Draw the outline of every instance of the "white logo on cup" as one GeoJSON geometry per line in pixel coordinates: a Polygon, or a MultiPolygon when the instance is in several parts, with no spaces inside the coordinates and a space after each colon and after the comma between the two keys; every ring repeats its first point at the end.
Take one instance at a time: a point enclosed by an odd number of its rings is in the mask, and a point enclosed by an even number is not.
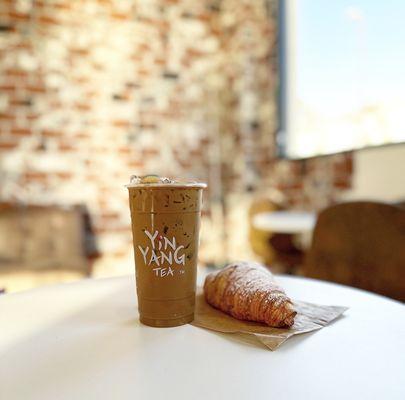
{"type": "MultiPolygon", "coordinates": [[[[169,275],[174,276],[174,270],[170,267],[174,264],[181,265],[185,265],[184,245],[176,246],[176,238],[173,236],[171,240],[165,236],[159,234],[157,230],[152,234],[147,230],[144,231],[150,242],[150,246],[143,247],[139,245],[137,245],[143,257],[145,265],[151,266],[156,275],[160,277],[169,276],[169,275]],[[162,267],[164,264],[169,264],[167,268],[162,267]]],[[[180,270],[179,273],[184,273],[184,270],[180,270]]]]}

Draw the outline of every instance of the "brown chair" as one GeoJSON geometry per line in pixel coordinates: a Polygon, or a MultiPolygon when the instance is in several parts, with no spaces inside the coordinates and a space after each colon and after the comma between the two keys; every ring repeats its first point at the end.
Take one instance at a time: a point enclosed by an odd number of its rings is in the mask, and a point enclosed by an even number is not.
{"type": "Polygon", "coordinates": [[[401,301],[405,301],[405,209],[398,206],[371,202],[353,202],[336,205],[326,209],[320,213],[314,231],[312,245],[307,257],[303,272],[306,276],[352,286],[391,297],[401,301]]]}
{"type": "Polygon", "coordinates": [[[85,277],[91,275],[92,263],[98,254],[95,245],[88,214],[85,208],[80,206],[66,208],[54,206],[16,205],[2,203],[0,207],[0,287],[11,290],[16,287],[27,288],[39,284],[52,283],[67,279],[85,277]]]}

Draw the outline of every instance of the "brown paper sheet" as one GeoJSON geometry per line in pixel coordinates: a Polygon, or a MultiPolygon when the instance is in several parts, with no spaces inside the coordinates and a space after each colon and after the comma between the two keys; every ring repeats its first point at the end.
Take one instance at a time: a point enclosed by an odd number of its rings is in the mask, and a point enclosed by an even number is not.
{"type": "Polygon", "coordinates": [[[195,326],[204,328],[219,332],[237,335],[239,340],[252,342],[253,339],[260,342],[272,351],[276,349],[288,339],[292,336],[321,329],[340,316],[349,307],[320,305],[298,301],[294,301],[294,305],[297,313],[293,327],[289,329],[272,328],[259,323],[238,320],[210,306],[205,300],[202,288],[198,288],[196,300],[195,320],[191,323],[195,326]]]}

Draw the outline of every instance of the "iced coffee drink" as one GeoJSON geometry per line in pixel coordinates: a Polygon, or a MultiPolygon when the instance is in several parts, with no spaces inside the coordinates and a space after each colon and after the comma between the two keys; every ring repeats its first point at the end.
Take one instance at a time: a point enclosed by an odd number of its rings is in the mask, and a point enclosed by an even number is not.
{"type": "Polygon", "coordinates": [[[181,182],[155,176],[132,177],[128,186],[135,258],[136,283],[140,321],[147,325],[161,327],[178,326],[192,321],[194,317],[194,311],[200,219],[202,200],[202,192],[206,185],[202,183],[192,182],[181,182]]]}

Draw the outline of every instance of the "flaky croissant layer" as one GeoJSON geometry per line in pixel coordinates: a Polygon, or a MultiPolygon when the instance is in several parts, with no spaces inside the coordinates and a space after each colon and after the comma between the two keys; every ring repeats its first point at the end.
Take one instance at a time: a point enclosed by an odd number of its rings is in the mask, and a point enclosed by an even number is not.
{"type": "Polygon", "coordinates": [[[238,262],[227,266],[217,273],[212,273],[206,277],[204,285],[204,293],[207,302],[214,307],[239,319],[259,322],[264,323],[270,326],[279,328],[292,326],[294,322],[294,318],[296,314],[292,302],[281,287],[277,285],[270,271],[258,263],[250,262],[238,262]]]}

